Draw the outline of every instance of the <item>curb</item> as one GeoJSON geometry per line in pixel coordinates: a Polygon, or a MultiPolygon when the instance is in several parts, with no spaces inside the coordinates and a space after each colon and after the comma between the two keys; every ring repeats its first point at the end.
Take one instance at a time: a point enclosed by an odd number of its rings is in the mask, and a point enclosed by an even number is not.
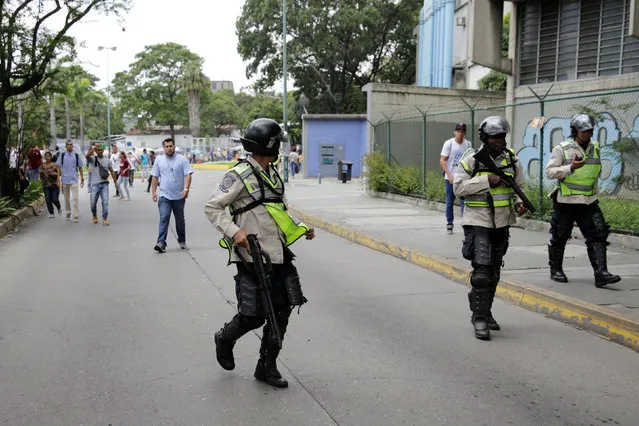
{"type": "MultiPolygon", "coordinates": [[[[376,198],[389,199],[387,200],[402,202],[427,209],[445,213],[445,204],[413,197],[397,194],[367,190],[367,195],[376,198]]],[[[613,244],[629,249],[639,250],[639,237],[616,233],[610,233],[608,237],[608,241],[613,244]]],[[[518,218],[515,227],[531,231],[546,232],[550,232],[550,223],[534,219],[518,218]]],[[[573,238],[580,239],[584,238],[575,226],[573,234],[573,238]]],[[[461,211],[459,207],[455,205],[455,215],[461,216],[461,211]]]]}
{"type": "Polygon", "coordinates": [[[37,211],[45,202],[45,198],[41,196],[41,198],[22,208],[11,215],[11,216],[0,222],[0,238],[4,237],[7,234],[13,229],[27,217],[32,216],[39,216],[37,211]]]}
{"type": "Polygon", "coordinates": [[[234,165],[232,164],[228,165],[222,164],[193,164],[192,167],[193,169],[202,170],[227,170],[231,169],[234,165]]]}
{"type": "MultiPolygon", "coordinates": [[[[518,281],[502,279],[497,288],[497,297],[523,308],[543,314],[550,318],[578,327],[639,352],[639,320],[628,315],[603,307],[518,281]]],[[[471,270],[435,256],[408,249],[387,241],[324,220],[308,214],[291,205],[289,210],[294,216],[308,224],[358,244],[395,257],[439,274],[454,281],[468,286],[468,278],[471,270]]]]}

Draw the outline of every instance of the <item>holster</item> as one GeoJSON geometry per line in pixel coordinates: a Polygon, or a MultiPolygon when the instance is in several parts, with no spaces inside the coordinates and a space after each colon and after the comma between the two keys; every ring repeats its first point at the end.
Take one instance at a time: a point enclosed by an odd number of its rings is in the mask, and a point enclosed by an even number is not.
{"type": "Polygon", "coordinates": [[[292,265],[289,267],[291,268],[284,281],[285,285],[286,291],[290,305],[295,306],[300,306],[304,304],[308,301],[304,296],[302,290],[299,276],[295,267],[292,265]]]}

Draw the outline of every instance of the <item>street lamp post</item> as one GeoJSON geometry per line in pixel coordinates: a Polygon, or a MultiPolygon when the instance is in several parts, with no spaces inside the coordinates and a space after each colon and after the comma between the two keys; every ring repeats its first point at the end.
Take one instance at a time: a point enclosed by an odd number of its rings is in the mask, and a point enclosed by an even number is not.
{"type": "MultiPolygon", "coordinates": [[[[287,101],[287,54],[286,35],[287,29],[286,6],[286,0],[282,0],[282,23],[283,27],[282,31],[283,47],[283,120],[284,130],[288,132],[287,101]]],[[[289,162],[288,157],[290,149],[290,140],[285,144],[283,164],[284,168],[284,182],[287,183],[289,175],[289,162]]]]}
{"type": "Polygon", "coordinates": [[[116,51],[117,46],[104,47],[105,46],[99,46],[98,49],[99,51],[106,50],[107,55],[106,56],[106,63],[107,85],[107,126],[108,140],[107,144],[110,150],[111,140],[111,130],[110,107],[110,92],[109,69],[109,57],[108,50],[116,51]]]}

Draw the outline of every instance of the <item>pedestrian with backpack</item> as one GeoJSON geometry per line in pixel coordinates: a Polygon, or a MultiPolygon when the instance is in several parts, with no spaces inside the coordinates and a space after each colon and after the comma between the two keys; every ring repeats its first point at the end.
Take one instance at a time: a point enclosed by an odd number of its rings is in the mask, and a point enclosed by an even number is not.
{"type": "Polygon", "coordinates": [[[74,146],[72,140],[67,140],[65,146],[66,150],[58,156],[57,164],[60,166],[61,172],[62,190],[65,200],[66,221],[70,221],[73,213],[73,223],[78,223],[79,215],[78,180],[78,173],[80,177],[80,186],[84,187],[83,162],[79,155],[74,150],[74,146]],[[73,201],[73,212],[71,202],[71,201],[73,201]]]}

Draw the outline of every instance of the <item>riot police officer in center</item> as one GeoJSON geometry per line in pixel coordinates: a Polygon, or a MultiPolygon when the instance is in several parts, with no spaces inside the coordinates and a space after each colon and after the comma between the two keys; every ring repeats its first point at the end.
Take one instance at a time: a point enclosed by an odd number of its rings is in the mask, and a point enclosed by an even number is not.
{"type": "MultiPolygon", "coordinates": [[[[476,338],[483,340],[490,340],[490,330],[499,330],[500,326],[493,317],[491,309],[499,280],[502,263],[508,247],[510,226],[516,223],[516,214],[523,215],[526,210],[512,188],[474,157],[479,153],[470,148],[460,159],[454,177],[453,189],[456,196],[464,197],[466,206],[463,218],[464,240],[462,251],[464,258],[471,261],[472,269],[470,278],[471,290],[468,295],[470,309],[472,313],[471,319],[476,338]]],[[[524,179],[521,165],[514,152],[506,147],[506,136],[510,131],[509,123],[504,117],[492,116],[483,120],[479,127],[479,137],[482,143],[480,150],[488,150],[489,157],[502,172],[512,178],[519,187],[523,189],[524,179]]]]}
{"type": "Polygon", "coordinates": [[[263,251],[267,253],[272,263],[270,296],[272,301],[275,321],[282,339],[286,331],[292,309],[307,302],[302,293],[298,272],[292,262],[294,256],[289,246],[303,235],[309,240],[314,238],[314,229],[287,214],[284,184],[272,162],[278,158],[280,143],[288,141],[286,134],[273,119],[259,118],[250,123],[241,139],[244,149],[250,153],[226,174],[206,203],[205,212],[210,222],[224,235],[219,245],[229,250],[229,263],[235,263],[237,268],[235,279],[238,304],[238,313],[215,334],[216,354],[218,362],[225,370],[233,370],[235,366],[233,351],[235,343],[240,337],[264,324],[258,361],[254,375],[257,379],[276,387],[287,387],[288,383],[281,375],[275,363],[281,348],[277,340],[258,285],[259,279],[253,265],[249,249],[248,234],[255,234],[263,251]],[[225,210],[228,206],[230,215],[225,210]]]}
{"type": "Polygon", "coordinates": [[[621,280],[620,276],[611,274],[607,269],[607,240],[609,229],[598,203],[598,180],[601,173],[600,148],[599,143],[592,139],[595,123],[594,117],[587,114],[577,114],[570,120],[571,139],[563,142],[554,148],[545,170],[547,179],[557,179],[558,185],[551,194],[553,201],[553,209],[551,220],[549,251],[550,279],[559,282],[567,282],[568,280],[563,270],[563,259],[566,244],[571,235],[574,223],[578,225],[585,239],[589,259],[594,271],[595,287],[601,287],[621,280]]]}

